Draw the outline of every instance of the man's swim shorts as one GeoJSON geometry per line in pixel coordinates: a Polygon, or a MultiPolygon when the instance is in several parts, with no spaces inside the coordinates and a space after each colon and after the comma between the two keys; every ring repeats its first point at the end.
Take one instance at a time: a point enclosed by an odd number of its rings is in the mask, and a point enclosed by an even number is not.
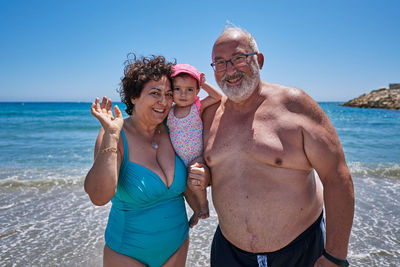
{"type": "Polygon", "coordinates": [[[321,213],[320,217],[307,229],[289,244],[283,248],[273,252],[259,253],[252,253],[239,249],[229,242],[223,235],[219,226],[217,227],[212,244],[211,251],[211,267],[223,267],[227,266],[232,267],[292,267],[312,267],[316,261],[322,254],[324,248],[325,230],[323,215],[321,213]]]}

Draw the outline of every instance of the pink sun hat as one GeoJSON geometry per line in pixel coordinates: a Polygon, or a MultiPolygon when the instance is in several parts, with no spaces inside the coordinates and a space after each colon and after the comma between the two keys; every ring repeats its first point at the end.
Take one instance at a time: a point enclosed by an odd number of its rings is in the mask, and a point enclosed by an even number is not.
{"type": "Polygon", "coordinates": [[[200,80],[201,80],[199,71],[194,67],[188,64],[176,64],[173,68],[172,74],[171,77],[174,77],[182,73],[184,73],[188,74],[197,80],[200,85],[200,80]]]}

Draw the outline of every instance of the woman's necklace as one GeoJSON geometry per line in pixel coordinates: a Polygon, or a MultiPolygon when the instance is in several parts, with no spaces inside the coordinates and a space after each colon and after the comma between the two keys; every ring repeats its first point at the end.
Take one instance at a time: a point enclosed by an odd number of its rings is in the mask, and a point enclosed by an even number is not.
{"type": "Polygon", "coordinates": [[[152,141],[151,144],[152,148],[157,149],[158,149],[158,144],[154,141],[152,141]]]}
{"type": "Polygon", "coordinates": [[[159,147],[158,143],[159,143],[160,130],[158,128],[158,126],[157,126],[154,133],[151,143],[151,147],[154,149],[158,149],[159,147]]]}
{"type": "MultiPolygon", "coordinates": [[[[160,132],[159,127],[158,125],[155,129],[151,142],[151,147],[154,149],[158,149],[159,147],[160,136],[161,130],[160,132]]],[[[134,126],[138,132],[144,137],[146,137],[141,133],[140,132],[140,131],[134,126]]],[[[135,124],[132,120],[133,124],[134,125],[136,125],[135,124]]]]}

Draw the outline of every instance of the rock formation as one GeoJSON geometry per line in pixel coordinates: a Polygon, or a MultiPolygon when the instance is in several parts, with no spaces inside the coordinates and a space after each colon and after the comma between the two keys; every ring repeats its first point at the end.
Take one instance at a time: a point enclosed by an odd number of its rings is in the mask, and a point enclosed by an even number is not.
{"type": "Polygon", "coordinates": [[[373,108],[396,109],[400,109],[400,88],[399,84],[390,84],[390,88],[381,88],[377,90],[374,90],[367,94],[364,94],[341,105],[343,106],[347,106],[365,108],[373,108]]]}

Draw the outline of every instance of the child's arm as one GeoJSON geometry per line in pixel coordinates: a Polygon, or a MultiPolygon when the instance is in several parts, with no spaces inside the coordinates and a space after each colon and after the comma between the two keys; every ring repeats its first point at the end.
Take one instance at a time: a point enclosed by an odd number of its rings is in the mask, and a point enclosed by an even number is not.
{"type": "Polygon", "coordinates": [[[222,94],[215,88],[211,85],[206,82],[204,73],[201,73],[201,80],[200,87],[208,93],[208,96],[205,98],[201,100],[200,111],[200,117],[202,113],[207,107],[220,101],[222,97],[222,94]]]}

